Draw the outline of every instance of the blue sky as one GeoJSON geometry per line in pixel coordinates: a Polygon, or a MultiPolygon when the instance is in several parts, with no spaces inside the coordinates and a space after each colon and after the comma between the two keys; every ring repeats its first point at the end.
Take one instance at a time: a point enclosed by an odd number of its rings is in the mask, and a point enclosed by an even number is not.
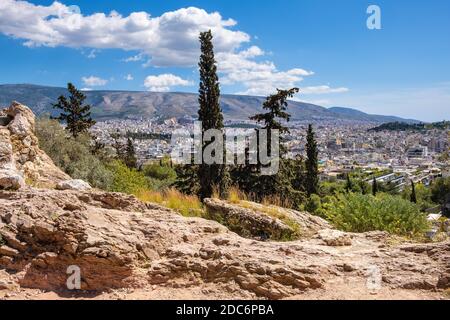
{"type": "Polygon", "coordinates": [[[371,113],[396,115],[430,121],[450,119],[450,0],[417,1],[311,0],[284,0],[275,2],[251,0],[179,1],[145,1],[141,0],[113,1],[62,0],[58,2],[39,0],[19,1],[13,0],[0,0],[0,83],[29,83],[58,86],[64,86],[69,80],[81,88],[100,90],[104,89],[196,92],[198,80],[196,65],[198,54],[197,33],[202,30],[212,29],[215,36],[215,42],[223,93],[267,95],[277,88],[300,87],[302,92],[295,99],[327,106],[349,106],[371,113]],[[373,3],[381,8],[381,30],[368,30],[366,8],[373,3]]]}

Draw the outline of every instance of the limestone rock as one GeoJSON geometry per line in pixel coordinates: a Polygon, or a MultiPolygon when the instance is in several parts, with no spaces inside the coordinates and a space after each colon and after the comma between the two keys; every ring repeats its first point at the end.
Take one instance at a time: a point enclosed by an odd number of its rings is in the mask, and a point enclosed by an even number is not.
{"type": "Polygon", "coordinates": [[[56,189],[61,190],[74,190],[83,191],[87,190],[92,189],[88,182],[78,179],[74,179],[70,180],[67,180],[59,182],[56,186],[56,189]]]}
{"type": "Polygon", "coordinates": [[[35,135],[35,117],[32,111],[27,107],[16,102],[13,102],[10,107],[0,111],[0,189],[17,189],[24,186],[26,181],[36,186],[53,187],[60,181],[70,179],[70,177],[55,166],[52,161],[43,151],[39,149],[38,141],[35,135]]]}
{"type": "Polygon", "coordinates": [[[336,230],[329,229],[319,230],[318,236],[326,245],[331,246],[351,246],[352,244],[351,238],[351,234],[336,230]]]}
{"type": "Polygon", "coordinates": [[[250,209],[235,205],[230,204],[224,201],[216,199],[205,199],[204,203],[211,219],[221,222],[233,231],[244,237],[262,240],[272,239],[279,240],[285,237],[289,237],[296,233],[294,229],[278,218],[269,216],[263,212],[250,209]]]}
{"type": "Polygon", "coordinates": [[[13,192],[0,190],[0,233],[2,241],[0,252],[0,272],[9,272],[21,287],[66,292],[67,268],[74,265],[81,269],[82,289],[97,292],[117,288],[164,290],[180,290],[193,299],[198,289],[207,288],[227,298],[259,298],[280,299],[298,296],[316,290],[327,290],[328,285],[335,285],[345,277],[351,277],[349,283],[367,283],[367,271],[376,267],[382,279],[383,290],[440,290],[448,288],[450,271],[448,258],[450,243],[432,244],[414,244],[390,246],[382,233],[352,234],[330,231],[319,231],[316,236],[292,242],[257,241],[240,237],[219,223],[198,218],[185,218],[170,210],[141,202],[128,195],[96,191],[56,190],[40,190],[28,188],[13,192]],[[351,237],[351,243],[345,240],[347,236],[351,237]],[[327,244],[324,239],[333,239],[327,244]]]}

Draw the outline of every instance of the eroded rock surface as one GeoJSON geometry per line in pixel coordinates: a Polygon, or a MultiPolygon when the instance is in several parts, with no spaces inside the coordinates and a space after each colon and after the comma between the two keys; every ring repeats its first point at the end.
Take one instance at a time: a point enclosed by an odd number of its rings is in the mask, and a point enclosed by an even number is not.
{"type": "Polygon", "coordinates": [[[54,187],[59,181],[71,179],[70,177],[55,166],[52,161],[43,151],[39,149],[38,140],[35,135],[35,117],[32,111],[27,107],[16,102],[13,102],[10,107],[0,111],[0,189],[12,190],[16,190],[23,187],[28,183],[34,185],[49,187],[54,187]]]}
{"type": "Polygon", "coordinates": [[[247,201],[243,201],[239,204],[234,204],[218,199],[205,199],[204,203],[208,211],[210,218],[228,226],[233,231],[244,237],[262,240],[283,240],[295,238],[306,238],[315,235],[319,230],[331,228],[330,224],[320,217],[314,216],[308,213],[274,206],[269,206],[247,201]]]}
{"type": "MultiPolygon", "coordinates": [[[[373,270],[378,270],[380,285],[383,290],[439,290],[448,288],[450,243],[419,245],[413,244],[389,246],[387,233],[351,234],[351,242],[342,247],[324,243],[324,235],[292,242],[263,242],[242,238],[217,222],[196,218],[185,218],[170,210],[140,202],[133,197],[115,193],[88,191],[69,191],[24,189],[14,192],[0,191],[0,230],[2,244],[0,250],[0,271],[7,273],[9,278],[2,282],[3,287],[19,285],[23,288],[38,288],[57,292],[66,290],[67,268],[72,265],[80,266],[82,276],[82,289],[100,292],[114,288],[136,288],[171,289],[189,294],[206,289],[221,293],[223,298],[260,298],[279,299],[300,296],[314,290],[326,290],[327,286],[344,279],[365,283],[373,270]]],[[[339,240],[344,234],[334,234],[339,240]]]]}

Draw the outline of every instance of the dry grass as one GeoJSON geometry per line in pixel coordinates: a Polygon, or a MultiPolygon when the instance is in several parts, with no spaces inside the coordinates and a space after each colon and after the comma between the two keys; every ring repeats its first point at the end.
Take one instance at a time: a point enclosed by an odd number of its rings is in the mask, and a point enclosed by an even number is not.
{"type": "Polygon", "coordinates": [[[157,191],[150,191],[148,190],[139,192],[137,196],[141,201],[148,202],[156,203],[163,206],[174,210],[178,212],[182,215],[188,217],[200,217],[204,216],[204,209],[202,204],[198,197],[184,194],[175,189],[171,188],[161,192],[157,191]]]}
{"type": "Polygon", "coordinates": [[[229,191],[228,197],[227,199],[229,202],[234,204],[238,204],[242,201],[248,200],[246,194],[236,187],[231,187],[229,191]]]}

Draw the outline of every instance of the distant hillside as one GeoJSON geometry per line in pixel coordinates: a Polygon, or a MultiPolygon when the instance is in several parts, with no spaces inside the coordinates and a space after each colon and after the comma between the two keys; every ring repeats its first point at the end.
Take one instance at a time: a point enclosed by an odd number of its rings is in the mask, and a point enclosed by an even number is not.
{"type": "MultiPolygon", "coordinates": [[[[100,120],[128,118],[153,117],[159,116],[164,118],[189,116],[196,117],[198,108],[197,95],[190,93],[167,93],[120,91],[86,91],[87,102],[93,106],[92,114],[95,119],[100,120]]],[[[11,85],[0,85],[0,106],[6,106],[15,100],[27,105],[37,114],[49,113],[54,114],[52,105],[61,94],[67,95],[67,90],[63,88],[25,84],[11,85]]],[[[292,120],[302,121],[325,120],[347,120],[381,122],[403,121],[410,122],[412,120],[404,120],[396,117],[369,115],[353,109],[343,108],[332,108],[328,109],[317,105],[292,101],[289,104],[289,112],[292,116],[292,120]]],[[[221,104],[226,120],[247,120],[250,116],[262,111],[261,107],[264,101],[263,97],[235,95],[221,95],[221,104]]]]}
{"type": "Polygon", "coordinates": [[[422,123],[416,123],[394,122],[384,123],[374,128],[369,129],[369,131],[373,131],[377,132],[384,131],[416,131],[439,130],[450,130],[450,121],[440,121],[442,122],[428,123],[430,124],[422,123]]]}
{"type": "Polygon", "coordinates": [[[395,122],[414,123],[418,123],[419,121],[411,119],[404,119],[399,117],[393,116],[378,115],[368,114],[355,109],[343,107],[332,107],[328,109],[328,110],[351,119],[363,121],[376,122],[386,123],[387,122],[395,122]]]}

